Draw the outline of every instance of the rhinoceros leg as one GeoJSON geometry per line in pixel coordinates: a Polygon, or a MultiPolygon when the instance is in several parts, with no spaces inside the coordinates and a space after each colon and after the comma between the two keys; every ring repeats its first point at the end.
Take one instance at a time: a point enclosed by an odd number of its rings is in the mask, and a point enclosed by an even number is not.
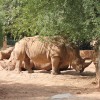
{"type": "Polygon", "coordinates": [[[19,74],[21,72],[21,68],[22,62],[21,60],[16,60],[15,71],[17,71],[19,74]]]}
{"type": "Polygon", "coordinates": [[[33,66],[32,65],[29,58],[27,57],[26,56],[24,61],[25,67],[28,71],[28,73],[33,73],[34,71],[32,69],[33,66]]]}
{"type": "Polygon", "coordinates": [[[54,75],[60,74],[59,66],[60,60],[60,58],[58,57],[53,57],[52,59],[51,57],[52,68],[52,72],[50,72],[54,75]]]}

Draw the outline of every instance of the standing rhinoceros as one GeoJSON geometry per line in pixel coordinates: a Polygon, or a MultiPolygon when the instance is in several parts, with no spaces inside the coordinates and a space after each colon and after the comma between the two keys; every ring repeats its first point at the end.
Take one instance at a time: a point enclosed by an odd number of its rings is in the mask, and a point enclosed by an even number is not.
{"type": "MultiPolygon", "coordinates": [[[[14,48],[13,52],[12,56],[13,54],[15,61],[16,59],[16,64],[15,69],[17,69],[20,73],[22,63],[24,60],[25,66],[27,66],[28,71],[30,72],[32,71],[30,65],[30,60],[31,58],[31,62],[35,64],[34,65],[35,69],[40,69],[51,70],[52,68],[52,74],[58,74],[60,73],[60,69],[63,68],[68,67],[68,65],[71,65],[75,70],[80,71],[82,70],[92,62],[88,63],[85,63],[85,60],[84,60],[80,57],[78,48],[75,45],[71,44],[67,44],[67,45],[63,42],[61,41],[64,39],[61,39],[57,37],[56,37],[51,41],[50,42],[48,37],[44,37],[40,38],[39,36],[35,36],[33,37],[26,37],[22,39],[18,42],[15,44],[15,48],[14,48]]],[[[12,57],[11,55],[10,59],[12,57]]]]}

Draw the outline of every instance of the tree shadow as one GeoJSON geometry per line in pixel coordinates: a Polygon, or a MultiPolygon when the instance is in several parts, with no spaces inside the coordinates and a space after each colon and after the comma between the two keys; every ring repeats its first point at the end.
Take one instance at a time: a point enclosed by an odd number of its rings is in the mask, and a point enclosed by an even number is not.
{"type": "Polygon", "coordinates": [[[97,74],[95,73],[96,72],[86,71],[80,74],[83,76],[95,76],[97,74]]]}
{"type": "Polygon", "coordinates": [[[39,84],[37,85],[33,83],[34,84],[25,84],[17,83],[9,84],[12,82],[8,81],[10,82],[2,81],[0,81],[1,85],[0,83],[0,100],[16,100],[14,99],[18,100],[21,99],[19,100],[24,100],[24,98],[31,98],[35,97],[33,98],[42,97],[52,97],[53,95],[65,93],[77,94],[80,93],[80,94],[85,93],[91,93],[99,90],[95,88],[83,88],[85,87],[81,88],[74,87],[68,86],[49,86],[39,85],[39,84]]]}
{"type": "Polygon", "coordinates": [[[81,72],[77,72],[73,70],[67,71],[69,70],[65,71],[64,71],[60,74],[65,75],[69,75],[78,76],[82,75],[80,76],[93,76],[94,77],[95,76],[95,72],[87,71],[80,73],[81,72]]]}

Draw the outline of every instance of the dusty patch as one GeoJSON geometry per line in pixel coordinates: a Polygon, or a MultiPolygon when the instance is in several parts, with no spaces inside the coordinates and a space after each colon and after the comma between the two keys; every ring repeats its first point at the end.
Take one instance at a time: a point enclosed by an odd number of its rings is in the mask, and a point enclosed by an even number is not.
{"type": "Polygon", "coordinates": [[[87,68],[86,69],[82,75],[73,70],[63,71],[61,75],[51,75],[49,72],[45,71],[35,71],[34,73],[30,74],[27,73],[27,71],[23,71],[22,73],[18,74],[13,71],[6,71],[1,69],[0,74],[0,100],[56,100],[53,98],[52,97],[58,94],[71,94],[74,98],[74,99],[70,97],[62,98],[58,100],[66,100],[66,98],[68,99],[69,100],[89,100],[100,100],[99,90],[96,88],[96,84],[93,84],[93,81],[95,81],[95,68],[93,64],[92,64],[87,68]]]}

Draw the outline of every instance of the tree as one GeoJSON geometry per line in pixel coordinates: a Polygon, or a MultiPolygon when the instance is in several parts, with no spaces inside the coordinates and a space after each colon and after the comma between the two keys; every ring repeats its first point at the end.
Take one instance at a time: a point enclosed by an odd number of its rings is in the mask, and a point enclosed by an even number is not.
{"type": "Polygon", "coordinates": [[[84,2],[83,3],[85,16],[84,29],[85,33],[87,33],[87,36],[90,37],[95,37],[93,38],[100,36],[100,0],[83,0],[84,2]]]}
{"type": "Polygon", "coordinates": [[[38,33],[40,35],[46,35],[51,36],[58,35],[67,36],[67,38],[71,41],[78,43],[83,43],[80,41],[90,41],[93,36],[95,37],[96,36],[100,34],[100,6],[99,0],[5,0],[4,2],[3,0],[1,4],[2,8],[3,13],[4,11],[3,18],[3,29],[6,33],[10,33],[9,32],[13,35],[16,40],[17,37],[26,36],[32,36],[37,34],[38,33]]]}

